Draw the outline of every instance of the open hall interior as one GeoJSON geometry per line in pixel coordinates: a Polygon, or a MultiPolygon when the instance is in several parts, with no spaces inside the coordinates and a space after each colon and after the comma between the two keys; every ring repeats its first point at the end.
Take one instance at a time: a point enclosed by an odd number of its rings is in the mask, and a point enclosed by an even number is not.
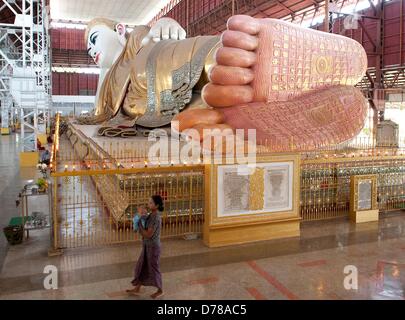
{"type": "Polygon", "coordinates": [[[405,292],[405,0],[0,0],[0,249],[0,300],[145,300],[404,300],[405,292]]]}

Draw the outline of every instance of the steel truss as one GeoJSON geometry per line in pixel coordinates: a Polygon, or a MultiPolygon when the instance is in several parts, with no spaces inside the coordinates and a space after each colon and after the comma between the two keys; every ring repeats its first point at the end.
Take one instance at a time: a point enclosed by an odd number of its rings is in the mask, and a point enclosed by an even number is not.
{"type": "MultiPolygon", "coordinates": [[[[10,113],[14,114],[15,110],[10,107],[14,104],[19,111],[21,131],[21,151],[36,151],[38,133],[44,133],[49,123],[49,113],[51,98],[51,73],[50,46],[48,22],[48,11],[44,0],[0,0],[0,14],[2,18],[0,24],[0,95],[2,102],[2,114],[10,113]]],[[[8,125],[2,122],[2,126],[8,125]]]]}

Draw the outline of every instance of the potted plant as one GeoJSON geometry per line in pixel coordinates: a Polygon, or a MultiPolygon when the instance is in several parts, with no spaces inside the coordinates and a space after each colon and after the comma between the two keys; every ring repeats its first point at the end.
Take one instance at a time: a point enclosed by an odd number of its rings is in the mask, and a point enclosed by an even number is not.
{"type": "Polygon", "coordinates": [[[36,184],[38,185],[38,192],[43,193],[47,191],[48,186],[48,182],[43,178],[40,178],[38,179],[36,184]]]}
{"type": "Polygon", "coordinates": [[[8,242],[12,245],[21,244],[23,240],[23,226],[19,225],[10,225],[2,229],[8,242]]]}

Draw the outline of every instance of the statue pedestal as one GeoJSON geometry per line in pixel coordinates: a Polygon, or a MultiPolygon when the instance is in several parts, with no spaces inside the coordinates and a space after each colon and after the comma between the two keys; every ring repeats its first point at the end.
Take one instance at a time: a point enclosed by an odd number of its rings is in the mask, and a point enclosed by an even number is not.
{"type": "Polygon", "coordinates": [[[218,226],[209,226],[205,223],[203,234],[203,243],[209,247],[219,247],[229,245],[233,245],[274,239],[300,236],[300,218],[294,218],[292,219],[285,219],[277,221],[276,220],[251,224],[242,224],[236,221],[230,225],[218,226]]]}
{"type": "Polygon", "coordinates": [[[350,220],[355,223],[360,223],[378,221],[379,219],[379,211],[378,209],[376,210],[371,210],[361,211],[351,212],[350,215],[350,220]]]}
{"type": "Polygon", "coordinates": [[[209,247],[216,247],[289,237],[300,236],[299,196],[300,168],[300,156],[295,154],[281,155],[269,156],[258,159],[255,165],[250,167],[243,164],[221,165],[207,165],[205,169],[205,214],[203,234],[204,243],[209,247]]]}

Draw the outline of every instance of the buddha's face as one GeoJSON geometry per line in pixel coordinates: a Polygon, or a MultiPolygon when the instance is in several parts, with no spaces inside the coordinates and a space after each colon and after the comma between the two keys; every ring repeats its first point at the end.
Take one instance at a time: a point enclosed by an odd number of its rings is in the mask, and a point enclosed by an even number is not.
{"type": "Polygon", "coordinates": [[[125,26],[119,23],[116,27],[116,31],[113,30],[105,25],[101,24],[95,26],[90,29],[87,41],[87,47],[88,53],[94,60],[97,65],[102,68],[110,68],[118,57],[122,51],[125,45],[126,40],[125,35],[125,26]]]}

